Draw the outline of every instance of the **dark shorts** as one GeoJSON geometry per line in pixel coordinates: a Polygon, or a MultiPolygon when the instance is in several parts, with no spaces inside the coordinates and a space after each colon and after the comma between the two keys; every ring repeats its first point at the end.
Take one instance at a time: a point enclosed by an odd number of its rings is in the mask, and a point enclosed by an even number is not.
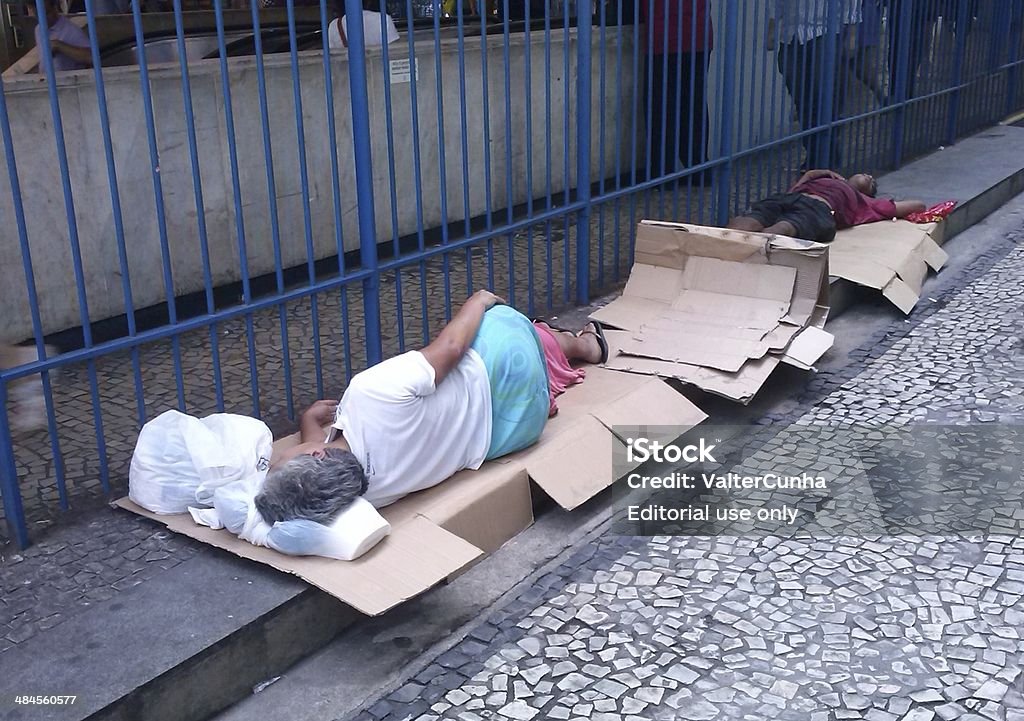
{"type": "Polygon", "coordinates": [[[795,227],[797,238],[825,243],[833,241],[836,233],[836,225],[831,209],[823,202],[798,193],[780,193],[765,198],[751,205],[742,215],[754,219],[766,228],[782,221],[787,221],[795,227]]]}

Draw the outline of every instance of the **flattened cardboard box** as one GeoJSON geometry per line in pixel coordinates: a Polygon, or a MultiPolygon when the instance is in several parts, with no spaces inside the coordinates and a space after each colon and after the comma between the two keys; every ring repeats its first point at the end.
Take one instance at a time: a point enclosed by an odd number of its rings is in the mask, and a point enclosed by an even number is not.
{"type": "Polygon", "coordinates": [[[949,258],[934,238],[941,238],[942,224],[916,224],[903,220],[871,223],[839,231],[831,245],[830,256],[830,274],[881,291],[883,295],[907,315],[911,312],[919,300],[928,269],[938,272],[949,258]]]}
{"type": "Polygon", "coordinates": [[[820,330],[828,313],[828,246],[774,235],[647,220],[638,224],[635,263],[622,296],[590,316],[594,320],[629,333],[611,333],[610,344],[613,348],[607,367],[616,370],[675,378],[737,401],[748,403],[780,361],[808,369],[831,344],[831,336],[820,330]],[[811,327],[816,327],[813,337],[804,337],[811,327]]]}
{"type": "MultiPolygon", "coordinates": [[[[393,527],[390,535],[359,559],[347,562],[319,557],[296,557],[253,545],[224,530],[214,530],[194,523],[189,514],[159,515],[148,512],[124,497],[115,504],[163,524],[170,530],[299,577],[366,614],[376,616],[458,574],[533,523],[530,478],[565,509],[575,508],[614,482],[611,451],[623,441],[613,433],[612,427],[677,426],[681,432],[703,421],[707,415],[662,381],[591,367],[583,384],[572,388],[559,398],[559,414],[549,421],[539,442],[525,451],[487,463],[477,471],[463,471],[431,489],[413,494],[380,511],[393,527]]],[[[275,442],[275,454],[298,442],[297,434],[275,442]]]]}

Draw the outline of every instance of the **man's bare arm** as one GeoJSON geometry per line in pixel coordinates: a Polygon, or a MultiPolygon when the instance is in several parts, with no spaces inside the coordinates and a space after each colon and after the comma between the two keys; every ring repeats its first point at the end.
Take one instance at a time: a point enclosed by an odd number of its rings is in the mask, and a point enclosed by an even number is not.
{"type": "Polygon", "coordinates": [[[917,200],[904,200],[902,201],[895,201],[896,215],[897,218],[903,218],[912,213],[918,212],[922,212],[928,208],[924,202],[917,200]]]}
{"type": "Polygon", "coordinates": [[[324,441],[325,435],[324,428],[333,422],[336,414],[338,404],[338,400],[318,400],[302,414],[300,421],[300,439],[302,443],[319,442],[324,441]]]}
{"type": "Polygon", "coordinates": [[[72,59],[77,62],[91,67],[92,63],[91,49],[88,47],[82,47],[76,46],[57,40],[51,40],[51,48],[54,53],[60,53],[72,59]]]}
{"type": "Polygon", "coordinates": [[[495,305],[504,301],[488,291],[482,289],[468,299],[456,315],[441,332],[435,340],[421,351],[435,371],[435,387],[439,385],[461,360],[472,344],[478,331],[485,312],[495,305]]]}

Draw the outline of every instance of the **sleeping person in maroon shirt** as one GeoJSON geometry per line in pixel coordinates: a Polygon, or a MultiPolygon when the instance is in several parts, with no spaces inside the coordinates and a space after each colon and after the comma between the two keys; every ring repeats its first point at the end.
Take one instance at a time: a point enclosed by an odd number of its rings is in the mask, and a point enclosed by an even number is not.
{"type": "Polygon", "coordinates": [[[857,225],[903,217],[925,209],[925,203],[915,200],[895,201],[876,197],[877,185],[873,176],[859,173],[847,179],[834,171],[821,169],[808,171],[785,193],[775,194],[753,204],[742,214],[732,219],[727,227],[732,229],[771,233],[820,242],[831,242],[834,238],[837,230],[857,225]]]}

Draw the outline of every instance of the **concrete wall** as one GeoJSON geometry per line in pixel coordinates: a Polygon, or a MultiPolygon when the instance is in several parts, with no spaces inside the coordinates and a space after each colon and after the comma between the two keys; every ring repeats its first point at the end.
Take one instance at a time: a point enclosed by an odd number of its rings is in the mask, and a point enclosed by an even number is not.
{"type": "MultiPolygon", "coordinates": [[[[5,82],[44,329],[48,333],[82,324],[74,289],[70,244],[46,82],[35,76],[5,82]]],[[[124,303],[95,86],[91,71],[62,74],[58,87],[91,320],[122,314],[124,303]]],[[[534,196],[543,194],[547,154],[543,33],[534,33],[529,47],[522,36],[513,36],[510,44],[511,144],[506,148],[504,52],[499,36],[488,43],[488,79],[491,206],[495,212],[507,206],[506,163],[512,161],[512,203],[527,200],[526,157],[532,154],[534,196]],[[532,97],[532,138],[526,137],[526,96],[532,97]],[[530,87],[526,83],[525,58],[531,57],[530,87]]],[[[142,307],[166,300],[157,216],[138,68],[111,68],[104,73],[135,306],[142,307]]],[[[346,54],[331,55],[337,149],[329,145],[322,54],[302,53],[299,62],[313,245],[317,259],[337,253],[330,153],[338,152],[344,249],[359,247],[346,54]]],[[[175,296],[203,288],[200,247],[179,68],[153,65],[150,74],[175,296]]],[[[219,62],[202,60],[189,68],[214,285],[239,280],[239,227],[236,221],[219,62]]],[[[250,276],[273,271],[275,260],[255,58],[230,60],[229,74],[238,154],[238,175],[250,276]]],[[[287,56],[267,56],[265,64],[281,253],[285,267],[305,263],[307,257],[291,69],[287,56]]],[[[441,225],[439,141],[434,43],[416,43],[423,227],[441,225]]],[[[27,297],[7,172],[0,179],[0,339],[17,340],[31,336],[27,297]]],[[[564,116],[569,116],[570,187],[575,186],[575,40],[569,39],[570,76],[564,74],[565,37],[560,31],[551,33],[551,178],[555,192],[566,187],[564,116]]],[[[465,218],[457,44],[443,39],[440,50],[448,221],[465,218]]],[[[415,232],[417,224],[410,82],[390,82],[399,235],[415,232]]],[[[465,50],[470,217],[486,212],[482,62],[479,38],[468,38],[465,50]]],[[[392,237],[384,88],[389,81],[378,49],[367,53],[378,242],[392,237]]],[[[630,127],[607,122],[603,168],[614,169],[616,145],[621,145],[623,166],[628,162],[630,127]]],[[[598,40],[595,32],[594,112],[613,118],[620,112],[597,96],[598,40]]],[[[592,161],[595,180],[603,174],[595,119],[592,161]]],[[[408,58],[408,45],[404,40],[389,47],[392,59],[408,58]]],[[[632,108],[631,77],[624,77],[622,107],[632,108]]],[[[606,67],[615,67],[616,50],[607,48],[606,67]]],[[[625,58],[634,52],[626,39],[625,58]]]]}

